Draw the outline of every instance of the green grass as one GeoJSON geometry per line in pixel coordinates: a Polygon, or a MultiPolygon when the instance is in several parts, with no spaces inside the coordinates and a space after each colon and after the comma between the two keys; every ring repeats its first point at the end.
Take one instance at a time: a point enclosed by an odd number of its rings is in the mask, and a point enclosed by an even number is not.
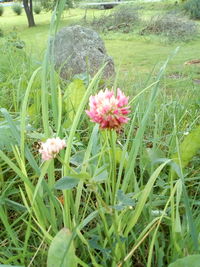
{"type": "MultiPolygon", "coordinates": [[[[186,43],[182,42],[178,42],[170,44],[165,42],[162,37],[150,35],[151,36],[142,36],[136,33],[141,30],[138,28],[135,33],[130,33],[126,34],[120,33],[114,33],[100,34],[105,41],[105,45],[109,55],[113,57],[117,72],[119,69],[119,85],[126,88],[130,92],[145,84],[145,80],[148,79],[149,73],[155,68],[155,73],[166,58],[176,47],[180,47],[179,51],[173,60],[169,63],[166,74],[166,87],[170,93],[175,89],[179,91],[186,89],[189,86],[199,86],[192,81],[199,79],[198,66],[185,66],[184,63],[189,60],[196,59],[199,45],[199,37],[192,41],[186,43]],[[178,73],[179,77],[175,75],[178,73]]],[[[47,40],[49,32],[49,25],[51,17],[51,12],[43,12],[39,15],[35,15],[36,27],[28,28],[25,13],[20,16],[15,15],[12,11],[10,7],[6,7],[4,16],[0,18],[1,23],[1,27],[5,33],[14,31],[17,32],[20,38],[26,42],[26,52],[41,63],[47,44],[47,40]]],[[[140,9],[143,19],[148,17],[161,11],[170,10],[174,8],[173,1],[165,1],[162,3],[149,3],[141,4],[140,9]]],[[[85,14],[85,9],[71,9],[64,11],[59,27],[61,28],[81,20],[85,14]]],[[[112,11],[94,10],[87,10],[87,18],[97,17],[103,14],[108,14],[112,11]]]]}
{"type": "MultiPolygon", "coordinates": [[[[119,77],[114,82],[114,87],[120,87],[130,98],[131,113],[129,122],[119,134],[102,130],[88,119],[85,112],[90,95],[96,93],[102,85],[99,77],[102,70],[86,85],[79,79],[68,84],[62,81],[55,72],[51,63],[51,54],[47,41],[49,30],[50,12],[35,16],[38,27],[27,29],[25,14],[17,18],[7,7],[5,15],[0,20],[2,29],[7,32],[15,30],[26,43],[27,47],[25,52],[12,46],[0,46],[0,73],[0,200],[0,264],[34,267],[54,267],[57,263],[60,267],[93,266],[130,267],[137,264],[146,267],[166,267],[178,258],[199,253],[197,235],[200,230],[199,209],[199,179],[200,173],[199,162],[199,128],[192,132],[200,122],[199,111],[200,86],[192,81],[199,78],[198,66],[185,66],[183,62],[197,57],[199,39],[186,43],[164,43],[162,39],[154,36],[144,37],[135,34],[110,33],[103,36],[108,52],[114,59],[119,70],[119,77]],[[66,139],[67,147],[56,158],[42,164],[37,144],[54,135],[66,139]],[[65,183],[56,182],[64,176],[65,183]],[[42,64],[37,63],[42,61],[46,48],[47,52],[42,64]],[[80,87],[81,94],[77,89],[77,83],[80,87]],[[78,91],[71,96],[74,89],[78,91]],[[186,132],[191,133],[185,138],[186,132]],[[7,107],[8,111],[1,107],[7,107]]],[[[66,12],[62,18],[60,27],[78,20],[84,15],[84,11],[75,9],[66,12]]],[[[90,10],[88,16],[99,15],[103,12],[90,10]]],[[[148,4],[143,15],[148,15],[148,4]]],[[[57,21],[50,26],[52,32],[57,21]]],[[[59,6],[59,15],[63,7],[59,6]]]]}
{"type": "MultiPolygon", "coordinates": [[[[152,70],[156,64],[161,64],[166,58],[168,54],[180,45],[180,49],[174,60],[169,64],[168,71],[172,73],[191,71],[192,75],[198,78],[197,69],[196,67],[184,67],[184,62],[196,58],[197,56],[196,52],[199,46],[199,39],[196,40],[189,43],[183,43],[167,44],[163,42],[159,38],[151,36],[138,36],[131,33],[127,34],[117,33],[108,33],[110,34],[102,35],[108,52],[113,58],[117,69],[120,68],[120,78],[122,81],[122,85],[124,85],[124,80],[126,79],[130,80],[130,75],[132,81],[144,80],[152,70]]],[[[4,16],[0,18],[2,28],[4,32],[15,31],[19,34],[20,38],[25,41],[28,53],[31,53],[33,57],[36,57],[41,60],[45,51],[49,28],[49,24],[51,16],[50,12],[47,13],[43,11],[41,14],[35,16],[37,27],[32,28],[28,28],[25,14],[18,16],[14,15],[11,8],[6,8],[4,16]]],[[[71,9],[64,12],[60,26],[63,27],[82,19],[86,11],[82,9],[71,9]]],[[[168,3],[166,4],[150,4],[148,3],[142,6],[144,8],[139,12],[143,12],[143,16],[150,16],[149,12],[154,13],[163,10],[163,5],[169,9],[173,6],[168,3]]],[[[105,11],[99,10],[89,10],[87,13],[87,17],[98,16],[105,13],[105,11]]],[[[172,80],[170,83],[170,87],[177,87],[177,81],[172,80]]],[[[184,88],[188,84],[184,82],[184,88]]],[[[111,11],[106,11],[107,13],[111,11]]]]}
{"type": "MultiPolygon", "coordinates": [[[[49,31],[49,26],[51,18],[52,13],[43,11],[39,14],[34,16],[37,27],[29,28],[27,26],[27,19],[24,12],[19,16],[14,15],[10,7],[6,7],[4,15],[1,19],[1,27],[5,33],[11,32],[12,31],[16,31],[19,35],[27,44],[28,50],[38,54],[38,49],[42,54],[46,48],[46,44],[49,31]]],[[[74,21],[78,21],[84,17],[85,11],[84,9],[71,9],[63,12],[61,24],[60,27],[63,27],[74,22],[74,21]]],[[[92,9],[87,13],[93,14],[92,9]]],[[[98,13],[102,13],[102,11],[96,11],[95,14],[98,13]]]]}
{"type": "MultiPolygon", "coordinates": [[[[112,33],[110,34],[102,35],[108,52],[114,59],[116,66],[121,65],[123,70],[128,71],[137,68],[138,72],[149,72],[156,63],[164,61],[166,57],[175,47],[180,46],[181,48],[177,56],[169,66],[175,69],[182,67],[185,61],[196,58],[196,50],[198,49],[199,39],[188,44],[182,43],[168,44],[160,42],[160,38],[155,38],[151,36],[142,37],[131,34],[112,33]]],[[[35,16],[37,27],[32,28],[28,28],[25,14],[18,16],[14,15],[11,8],[6,7],[4,16],[1,19],[1,27],[5,32],[14,31],[18,32],[21,39],[25,41],[27,45],[28,51],[30,51],[41,58],[46,46],[51,15],[51,13],[42,12],[41,14],[35,16]]],[[[63,27],[82,19],[85,13],[84,9],[70,9],[69,11],[65,11],[62,19],[60,27],[63,27]]],[[[87,17],[98,16],[105,13],[105,11],[99,10],[88,10],[87,17]]],[[[155,13],[154,7],[155,9],[155,3],[152,8],[152,12],[155,13]]]]}

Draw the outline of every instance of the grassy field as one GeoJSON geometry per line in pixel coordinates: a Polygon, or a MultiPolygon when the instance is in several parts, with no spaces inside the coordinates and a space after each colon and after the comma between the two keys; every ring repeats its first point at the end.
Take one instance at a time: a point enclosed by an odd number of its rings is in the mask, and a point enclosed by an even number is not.
{"type": "MultiPolygon", "coordinates": [[[[161,41],[160,38],[156,38],[151,36],[136,36],[131,33],[127,34],[115,33],[109,33],[102,36],[109,54],[113,57],[117,68],[120,66],[124,72],[128,72],[132,69],[137,74],[150,72],[156,63],[163,62],[166,58],[176,47],[180,46],[179,52],[169,66],[171,71],[182,71],[184,68],[184,63],[189,60],[196,59],[197,55],[196,52],[199,46],[199,39],[196,40],[189,43],[177,42],[173,44],[166,43],[161,41]]],[[[25,14],[18,16],[14,15],[10,7],[6,7],[4,16],[0,18],[1,27],[5,32],[16,31],[19,35],[21,39],[25,41],[27,48],[27,50],[40,59],[42,59],[43,54],[46,47],[50,18],[51,18],[51,13],[42,12],[41,14],[35,16],[37,27],[32,28],[28,28],[25,14]]],[[[85,13],[85,9],[71,9],[64,12],[60,27],[61,28],[76,22],[79,22],[83,17],[85,13]]],[[[143,17],[148,17],[161,11],[163,12],[163,5],[157,7],[156,4],[147,4],[143,13],[143,17]]],[[[95,10],[90,10],[86,13],[88,18],[97,17],[103,14],[107,14],[111,11],[95,10]]]]}
{"type": "MultiPolygon", "coordinates": [[[[49,51],[45,59],[51,14],[44,12],[35,16],[37,26],[28,29],[25,14],[16,17],[8,6],[0,20],[0,27],[5,35],[0,41],[0,241],[0,266],[27,267],[76,267],[80,266],[111,267],[179,267],[184,265],[168,265],[182,258],[186,266],[198,266],[200,259],[199,251],[200,213],[199,201],[200,197],[200,161],[199,157],[200,141],[199,113],[200,103],[200,77],[199,64],[184,65],[187,60],[199,59],[199,36],[188,42],[170,42],[161,36],[139,34],[145,24],[138,25],[133,32],[126,33],[118,32],[101,33],[109,55],[113,57],[119,77],[108,86],[120,87],[125,95],[118,93],[117,99],[113,93],[112,101],[103,93],[103,101],[98,94],[95,99],[90,97],[106,86],[98,75],[89,81],[76,78],[66,82],[62,80],[54,70],[49,51]],[[84,110],[92,108],[91,116],[97,113],[101,115],[101,122],[107,119],[108,129],[104,130],[99,126],[99,119],[92,123],[84,110]],[[25,41],[25,49],[18,49],[9,32],[16,32],[20,40],[25,41]],[[61,138],[66,144],[59,153],[54,147],[55,137],[61,138]],[[50,138],[52,146],[46,152],[50,159],[40,158],[45,151],[45,141],[50,138]],[[109,108],[108,114],[104,111],[109,108]]],[[[172,1],[164,1],[160,3],[141,4],[140,12],[142,20],[146,22],[152,15],[175,9],[172,1]]],[[[80,22],[86,12],[82,9],[71,9],[63,12],[60,27],[80,22]]],[[[106,11],[100,10],[88,10],[88,19],[101,16],[106,11]]],[[[58,14],[61,14],[62,0],[58,8],[58,14]]]]}

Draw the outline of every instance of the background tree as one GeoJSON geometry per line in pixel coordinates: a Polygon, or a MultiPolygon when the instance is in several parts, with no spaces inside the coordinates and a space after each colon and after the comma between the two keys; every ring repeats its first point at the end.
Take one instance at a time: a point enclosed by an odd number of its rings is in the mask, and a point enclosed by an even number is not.
{"type": "MultiPolygon", "coordinates": [[[[48,11],[53,10],[55,8],[56,4],[60,2],[60,0],[40,0],[42,7],[48,11]]],[[[65,1],[66,7],[67,8],[72,8],[73,6],[73,1],[71,0],[67,0],[65,1]]]]}
{"type": "Polygon", "coordinates": [[[32,0],[23,0],[24,10],[25,10],[28,22],[28,26],[31,27],[35,26],[34,16],[33,15],[33,5],[32,0]]]}

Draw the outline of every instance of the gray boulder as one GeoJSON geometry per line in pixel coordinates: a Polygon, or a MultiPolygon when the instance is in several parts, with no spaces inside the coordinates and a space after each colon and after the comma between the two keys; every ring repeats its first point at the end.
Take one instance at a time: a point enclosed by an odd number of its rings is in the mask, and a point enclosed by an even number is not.
{"type": "Polygon", "coordinates": [[[100,68],[105,63],[107,63],[103,75],[104,78],[109,78],[113,76],[115,72],[114,68],[114,64],[112,58],[107,55],[105,47],[103,41],[97,33],[91,29],[89,29],[78,25],[74,26],[66,27],[60,30],[55,37],[54,46],[54,51],[55,69],[59,70],[61,78],[68,79],[77,74],[83,73],[88,71],[92,77],[100,68]]]}

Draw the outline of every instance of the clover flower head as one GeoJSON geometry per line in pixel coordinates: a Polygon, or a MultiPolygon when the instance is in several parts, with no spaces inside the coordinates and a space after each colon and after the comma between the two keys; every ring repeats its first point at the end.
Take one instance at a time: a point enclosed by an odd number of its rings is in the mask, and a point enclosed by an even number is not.
{"type": "Polygon", "coordinates": [[[100,90],[98,94],[94,96],[90,96],[89,100],[89,104],[90,110],[86,110],[87,115],[90,117],[91,121],[98,123],[102,129],[113,129],[118,131],[121,129],[122,125],[127,123],[130,119],[126,116],[130,113],[130,108],[128,105],[128,97],[126,97],[122,91],[118,88],[117,93],[116,97],[113,90],[111,90],[111,91],[107,89],[104,91],[100,90]]]}
{"type": "Polygon", "coordinates": [[[47,142],[41,142],[40,144],[41,146],[39,150],[39,154],[40,152],[42,156],[42,158],[44,161],[55,158],[56,156],[60,151],[61,150],[66,147],[66,142],[58,137],[54,138],[50,138],[45,141],[47,142]]]}

